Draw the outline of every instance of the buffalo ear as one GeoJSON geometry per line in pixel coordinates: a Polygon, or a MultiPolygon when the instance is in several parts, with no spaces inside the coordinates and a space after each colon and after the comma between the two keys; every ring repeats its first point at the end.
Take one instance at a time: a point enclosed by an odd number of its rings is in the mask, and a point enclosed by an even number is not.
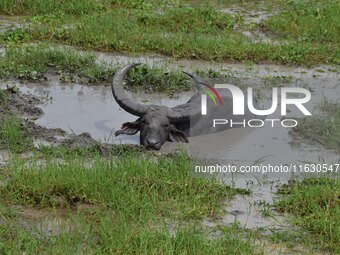
{"type": "Polygon", "coordinates": [[[129,135],[133,135],[137,133],[140,129],[140,118],[133,122],[129,122],[123,123],[121,129],[115,132],[115,136],[118,136],[122,134],[129,135]]]}
{"type": "Polygon", "coordinates": [[[170,131],[169,134],[168,140],[172,142],[178,142],[189,143],[189,141],[186,134],[183,132],[179,130],[173,126],[172,126],[170,131]]]}

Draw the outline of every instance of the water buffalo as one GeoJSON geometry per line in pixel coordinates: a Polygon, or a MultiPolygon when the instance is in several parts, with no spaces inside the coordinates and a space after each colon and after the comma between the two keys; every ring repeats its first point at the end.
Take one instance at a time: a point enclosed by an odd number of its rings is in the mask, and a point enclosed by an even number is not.
{"type": "MultiPolygon", "coordinates": [[[[227,124],[216,127],[212,127],[211,122],[211,118],[221,118],[221,116],[226,119],[233,117],[236,122],[240,117],[236,118],[232,116],[232,98],[230,94],[226,94],[220,93],[223,101],[223,107],[209,107],[209,109],[218,109],[205,116],[201,116],[201,101],[200,92],[198,91],[193,95],[187,103],[171,108],[160,105],[148,105],[139,103],[132,99],[128,98],[124,91],[123,84],[125,76],[129,70],[140,64],[130,64],[119,69],[115,74],[113,78],[112,87],[113,96],[122,109],[130,113],[139,117],[136,121],[123,123],[121,129],[115,132],[115,137],[122,134],[129,135],[133,135],[140,131],[140,144],[149,149],[159,150],[166,141],[189,143],[188,137],[203,134],[214,132],[218,132],[227,128],[227,124]]],[[[195,81],[196,85],[199,83],[197,78],[190,74],[186,73],[195,81]]],[[[247,111],[246,115],[241,117],[248,119],[253,116],[247,111]]]]}

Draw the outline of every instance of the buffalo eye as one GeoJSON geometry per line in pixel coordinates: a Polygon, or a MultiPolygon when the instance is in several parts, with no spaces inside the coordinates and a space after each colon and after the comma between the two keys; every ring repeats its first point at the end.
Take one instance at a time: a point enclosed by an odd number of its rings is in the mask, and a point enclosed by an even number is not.
{"type": "Polygon", "coordinates": [[[162,125],[166,128],[170,128],[168,127],[171,125],[167,124],[162,125]]]}

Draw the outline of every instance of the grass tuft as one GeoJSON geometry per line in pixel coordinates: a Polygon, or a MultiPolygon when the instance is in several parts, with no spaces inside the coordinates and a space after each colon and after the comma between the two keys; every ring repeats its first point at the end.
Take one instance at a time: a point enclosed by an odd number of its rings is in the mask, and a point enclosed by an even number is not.
{"type": "Polygon", "coordinates": [[[16,153],[20,153],[28,150],[32,148],[32,139],[27,136],[26,132],[23,128],[21,122],[18,117],[11,115],[5,115],[7,116],[3,116],[0,120],[1,121],[0,130],[0,143],[1,143],[5,144],[8,149],[12,152],[16,153]]]}

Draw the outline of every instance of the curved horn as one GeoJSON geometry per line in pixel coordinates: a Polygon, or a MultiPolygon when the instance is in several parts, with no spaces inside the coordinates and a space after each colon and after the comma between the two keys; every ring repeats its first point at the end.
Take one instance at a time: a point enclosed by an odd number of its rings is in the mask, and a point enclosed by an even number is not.
{"type": "Polygon", "coordinates": [[[137,102],[132,100],[126,95],[123,87],[123,83],[125,76],[129,70],[138,65],[140,65],[140,63],[136,63],[138,64],[131,64],[123,67],[117,70],[113,78],[112,87],[112,92],[115,99],[120,106],[122,108],[126,111],[132,114],[140,117],[145,114],[148,110],[149,107],[146,105],[138,103],[137,102]]]}
{"type": "Polygon", "coordinates": [[[173,122],[180,122],[190,120],[190,118],[193,118],[201,115],[201,108],[199,102],[200,102],[199,98],[200,84],[198,78],[191,74],[183,71],[185,74],[192,78],[195,83],[197,91],[196,95],[190,99],[188,103],[179,107],[175,108],[172,108],[168,113],[168,118],[173,122]]]}
{"type": "Polygon", "coordinates": [[[192,78],[192,79],[195,83],[197,90],[200,91],[200,85],[199,87],[200,83],[197,77],[192,74],[188,73],[189,72],[182,71],[183,73],[187,75],[191,78],[192,78]]]}
{"type": "MultiPolygon", "coordinates": [[[[123,83],[125,76],[129,70],[141,63],[131,64],[123,67],[117,70],[113,78],[112,87],[112,92],[115,99],[122,109],[132,114],[140,117],[147,113],[150,110],[156,110],[162,108],[166,108],[166,113],[169,119],[173,122],[180,122],[190,120],[190,117],[193,117],[199,115],[201,111],[200,106],[189,103],[177,108],[169,108],[165,106],[149,105],[141,104],[128,98],[125,92],[123,87],[123,83]]],[[[193,75],[186,73],[188,75],[193,78],[198,88],[199,87],[199,83],[193,75]]]]}

